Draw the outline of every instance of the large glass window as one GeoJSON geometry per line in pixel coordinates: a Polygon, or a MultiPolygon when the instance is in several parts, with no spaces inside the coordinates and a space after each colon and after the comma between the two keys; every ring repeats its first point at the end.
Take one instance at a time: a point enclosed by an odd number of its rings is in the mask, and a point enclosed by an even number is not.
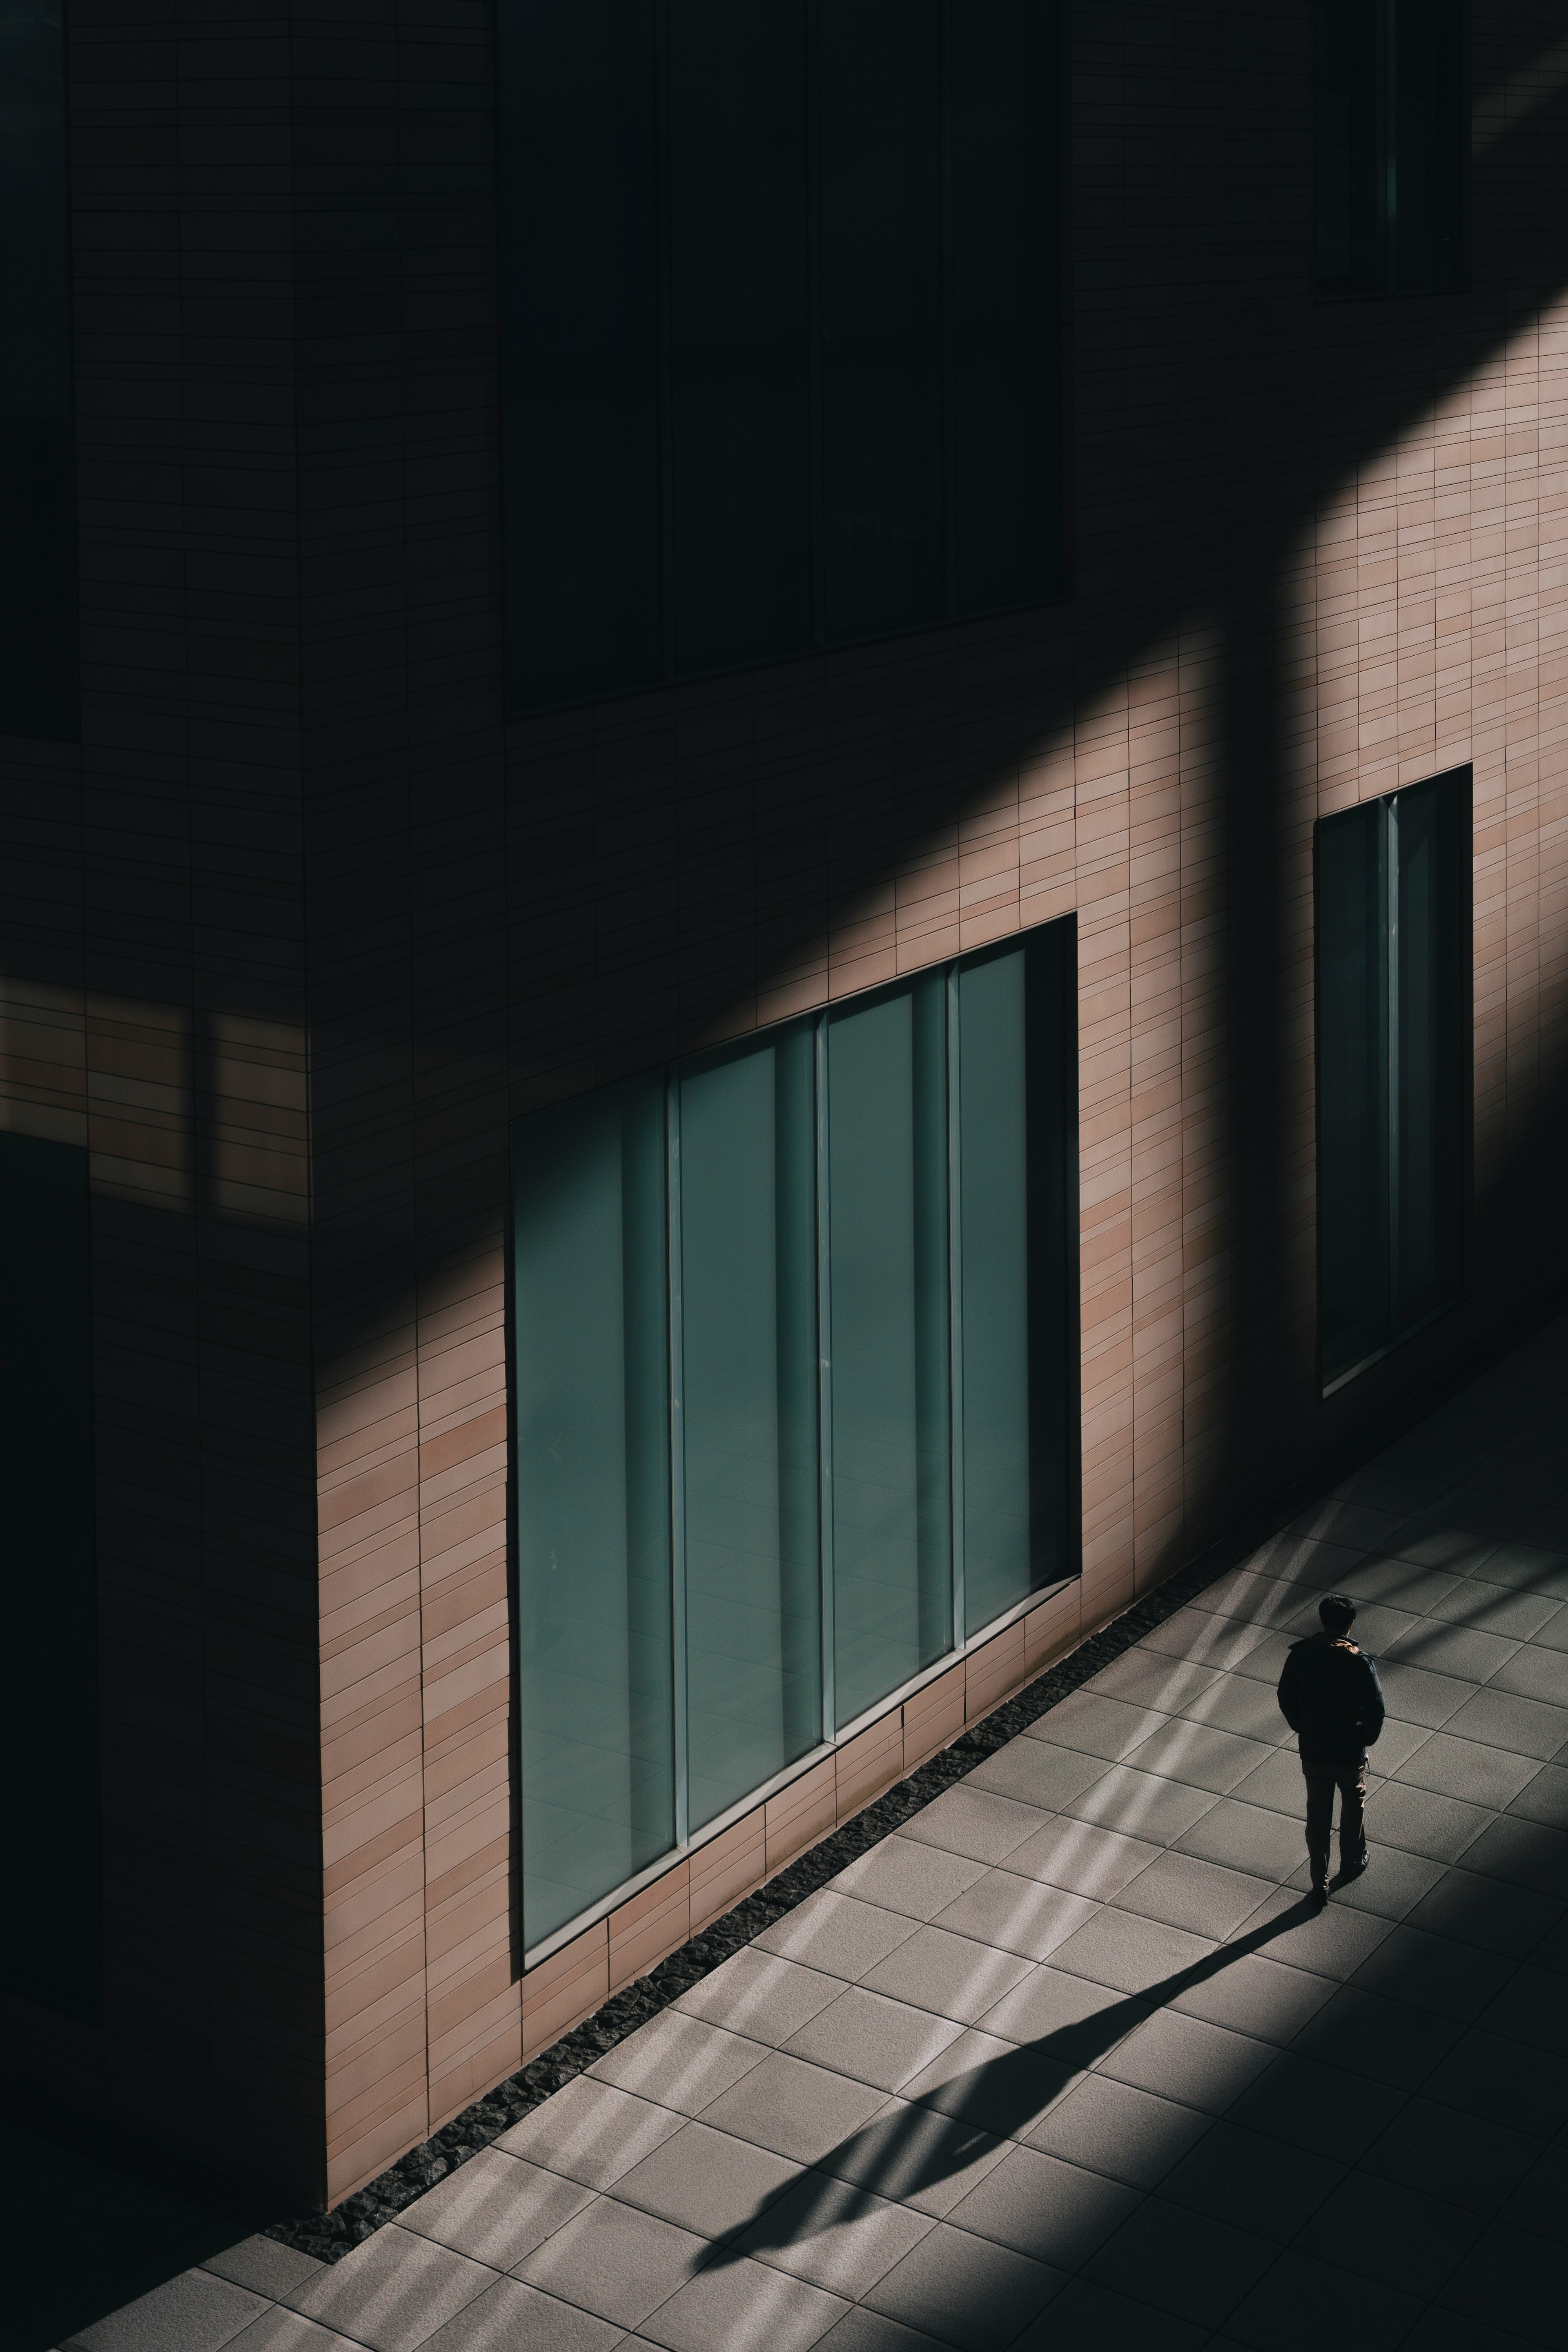
{"type": "Polygon", "coordinates": [[[1469,30],[1468,0],[1318,0],[1317,30],[1318,224],[1320,291],[1338,296],[1445,291],[1462,283],[1469,116],[1469,30]]]}
{"type": "Polygon", "coordinates": [[[510,697],[519,709],[584,697],[1043,598],[1059,584],[1059,0],[502,0],[500,11],[506,529],[510,697]]]}
{"type": "Polygon", "coordinates": [[[0,731],[47,737],[68,736],[75,726],[75,569],[64,37],[61,0],[8,0],[0,15],[0,731]]]}
{"type": "Polygon", "coordinates": [[[1325,1389],[1337,1386],[1454,1300],[1462,1286],[1468,1117],[1470,919],[1470,772],[1467,769],[1322,820],[1317,830],[1318,978],[1319,1278],[1321,1360],[1325,1389]]]}
{"type": "Polygon", "coordinates": [[[1015,1606],[1076,1570],[1071,1394],[1072,927],[1067,923],[517,1123],[514,1278],[518,1595],[525,1942],[537,1945],[1015,1606]]]}
{"type": "Polygon", "coordinates": [[[13,1665],[0,1723],[0,1780],[10,1799],[6,1826],[7,1927],[0,1947],[0,1982],[52,2006],[90,2017],[100,2003],[100,1900],[88,1155],[84,1149],[14,1134],[0,1135],[0,1488],[5,1497],[6,1641],[13,1665]]]}

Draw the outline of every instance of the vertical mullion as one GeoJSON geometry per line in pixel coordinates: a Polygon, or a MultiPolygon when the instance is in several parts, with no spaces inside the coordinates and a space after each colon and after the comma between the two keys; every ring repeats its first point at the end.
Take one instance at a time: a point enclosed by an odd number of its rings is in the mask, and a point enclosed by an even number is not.
{"type": "Polygon", "coordinates": [[[672,1689],[674,1726],[675,1835],[678,1847],[686,1844],[689,1836],[689,1763],[684,1460],[682,1263],[679,1080],[677,1069],[670,1068],[666,1089],[670,1455],[672,1689]]]}
{"type": "Polygon", "coordinates": [[[953,279],[951,0],[943,0],[939,9],[938,86],[940,137],[940,206],[941,243],[940,346],[942,358],[941,430],[944,607],[949,618],[957,613],[953,279]]]}
{"type": "Polygon", "coordinates": [[[822,1737],[834,1738],[837,1727],[832,1392],[832,1356],[829,1160],[828,1014],[825,1010],[816,1016],[815,1064],[816,1103],[816,1243],[820,1529],[819,1538],[822,1737]]]}
{"type": "Polygon", "coordinates": [[[960,1139],[961,1084],[959,970],[955,964],[947,975],[947,1061],[950,1366],[952,1555],[953,1648],[961,1649],[967,1636],[964,1542],[964,1454],[963,1447],[962,1186],[960,1139]]]}
{"type": "Polygon", "coordinates": [[[675,601],[673,509],[672,273],[669,64],[668,0],[654,0],[654,33],[657,182],[654,195],[657,213],[657,307],[658,430],[658,500],[661,668],[667,677],[675,670],[675,601]]]}
{"type": "Polygon", "coordinates": [[[1391,1341],[1398,1337],[1400,1325],[1400,1101],[1399,850],[1398,796],[1392,797],[1384,805],[1384,842],[1385,908],[1384,931],[1386,966],[1384,982],[1385,1060],[1388,1328],[1391,1341]]]}

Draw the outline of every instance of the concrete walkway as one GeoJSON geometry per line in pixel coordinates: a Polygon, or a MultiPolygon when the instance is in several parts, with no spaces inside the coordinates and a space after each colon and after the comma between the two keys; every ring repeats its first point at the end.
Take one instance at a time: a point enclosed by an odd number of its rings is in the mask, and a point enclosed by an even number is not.
{"type": "Polygon", "coordinates": [[[1268,2352],[1492,2352],[1562,2342],[1568,2303],[1568,1321],[1522,1349],[1020,1737],[341,2263],[329,2269],[264,2239],[248,2239],[70,2340],[95,2352],[609,2352],[616,2345],[689,2352],[1195,2352],[1206,2343],[1268,2352]],[[1358,1634],[1381,1662],[1391,1717],[1373,1759],[1371,1868],[1315,1916],[1304,1902],[1301,1774],[1273,1694],[1285,1651],[1335,1586],[1359,1598],[1358,1634]]]}

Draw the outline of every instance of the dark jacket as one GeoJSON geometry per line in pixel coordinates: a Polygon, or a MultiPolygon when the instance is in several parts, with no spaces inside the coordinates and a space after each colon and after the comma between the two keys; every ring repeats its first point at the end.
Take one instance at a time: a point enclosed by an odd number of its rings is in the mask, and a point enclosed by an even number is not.
{"type": "Polygon", "coordinates": [[[1326,1762],[1358,1759],[1379,1737],[1384,1719],[1384,1699],[1375,1664],[1349,1637],[1322,1632],[1292,1644],[1278,1686],[1279,1706],[1291,1729],[1297,1733],[1302,1758],[1326,1762]]]}

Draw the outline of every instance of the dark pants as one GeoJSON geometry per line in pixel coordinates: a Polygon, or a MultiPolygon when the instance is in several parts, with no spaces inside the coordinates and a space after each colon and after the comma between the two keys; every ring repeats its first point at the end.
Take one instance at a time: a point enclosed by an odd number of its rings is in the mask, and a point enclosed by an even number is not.
{"type": "Polygon", "coordinates": [[[1366,1845],[1363,1817],[1366,1759],[1364,1753],[1355,1759],[1301,1757],[1307,1793],[1306,1837],[1313,1877],[1327,1877],[1335,1788],[1341,1796],[1340,1852],[1342,1870],[1364,1861],[1366,1845]]]}

